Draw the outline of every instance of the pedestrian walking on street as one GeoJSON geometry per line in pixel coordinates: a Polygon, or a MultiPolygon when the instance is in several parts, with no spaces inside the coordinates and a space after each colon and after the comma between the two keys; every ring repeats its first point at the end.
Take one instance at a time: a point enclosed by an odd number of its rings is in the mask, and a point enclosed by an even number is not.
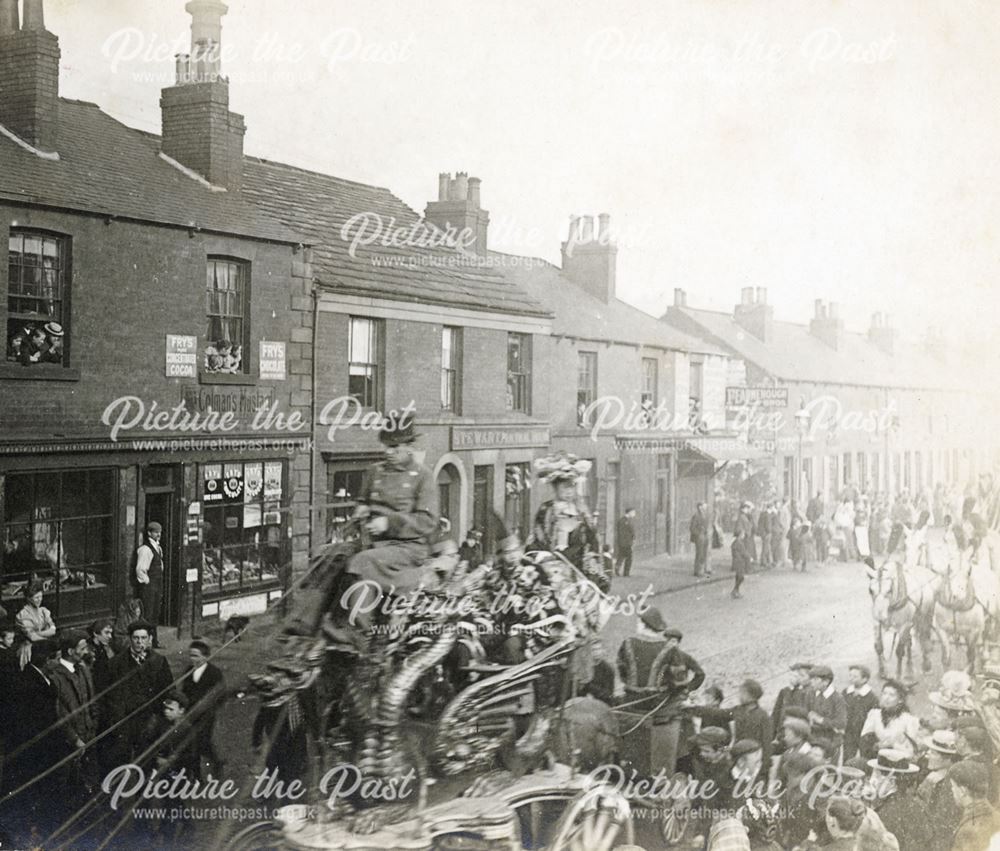
{"type": "Polygon", "coordinates": [[[750,569],[752,562],[750,551],[747,542],[747,538],[744,528],[737,526],[736,535],[731,546],[732,562],[732,569],[735,574],[734,586],[731,595],[735,600],[742,597],[740,589],[746,574],[750,569]]]}
{"type": "Polygon", "coordinates": [[[757,535],[761,538],[760,549],[759,563],[762,569],[770,569],[774,563],[773,551],[771,534],[772,514],[772,507],[769,503],[762,507],[757,520],[757,535]]]}
{"type": "Polygon", "coordinates": [[[712,526],[707,509],[707,503],[699,502],[690,522],[690,540],[695,546],[694,576],[711,576],[712,572],[708,565],[708,559],[710,536],[712,526]]]}
{"type": "Polygon", "coordinates": [[[772,545],[775,549],[774,556],[776,566],[785,567],[788,562],[788,541],[787,537],[791,527],[791,512],[789,503],[786,499],[779,504],[774,514],[774,521],[772,527],[772,545]]]}
{"type": "Polygon", "coordinates": [[[154,521],[147,524],[146,531],[146,541],[137,548],[135,556],[134,578],[137,585],[138,595],[141,600],[143,616],[152,628],[152,645],[154,649],[159,647],[157,629],[160,617],[160,612],[163,593],[164,563],[160,540],[162,533],[162,526],[154,521]]]}
{"type": "Polygon", "coordinates": [[[628,508],[616,524],[616,535],[615,542],[616,548],[615,575],[629,576],[632,564],[635,533],[634,522],[637,511],[633,508],[628,508]]]}
{"type": "Polygon", "coordinates": [[[181,689],[189,705],[187,716],[194,730],[193,748],[197,765],[200,771],[203,760],[207,759],[210,765],[210,774],[221,776],[224,761],[219,755],[214,745],[213,734],[218,708],[225,696],[225,678],[221,669],[208,660],[211,654],[209,646],[204,640],[195,638],[191,643],[189,649],[190,666],[183,676],[181,689]]]}

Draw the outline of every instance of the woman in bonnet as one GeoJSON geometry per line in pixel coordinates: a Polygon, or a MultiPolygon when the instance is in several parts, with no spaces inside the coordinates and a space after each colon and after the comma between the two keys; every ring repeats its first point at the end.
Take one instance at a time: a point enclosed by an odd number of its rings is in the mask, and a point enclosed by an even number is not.
{"type": "Polygon", "coordinates": [[[589,577],[603,590],[607,590],[609,582],[603,569],[599,543],[592,519],[577,493],[576,484],[590,470],[591,462],[567,453],[537,459],[534,463],[535,473],[553,488],[554,496],[540,506],[535,518],[534,527],[527,544],[527,550],[545,550],[559,553],[589,577]]]}

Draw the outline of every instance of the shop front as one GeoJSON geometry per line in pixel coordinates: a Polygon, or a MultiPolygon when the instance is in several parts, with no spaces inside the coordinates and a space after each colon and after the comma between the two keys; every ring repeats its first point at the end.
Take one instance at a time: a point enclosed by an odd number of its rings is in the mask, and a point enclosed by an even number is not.
{"type": "Polygon", "coordinates": [[[3,524],[3,547],[0,551],[0,586],[3,606],[12,617],[22,605],[24,588],[31,582],[43,583],[44,601],[59,627],[86,625],[101,617],[114,617],[122,603],[134,594],[133,555],[149,522],[159,522],[164,560],[164,593],[158,623],[190,636],[204,623],[241,614],[258,614],[284,593],[291,575],[291,502],[289,457],[243,453],[118,452],[94,442],[59,445],[51,442],[38,445],[36,453],[10,453],[11,446],[0,449],[0,514],[3,524]]]}

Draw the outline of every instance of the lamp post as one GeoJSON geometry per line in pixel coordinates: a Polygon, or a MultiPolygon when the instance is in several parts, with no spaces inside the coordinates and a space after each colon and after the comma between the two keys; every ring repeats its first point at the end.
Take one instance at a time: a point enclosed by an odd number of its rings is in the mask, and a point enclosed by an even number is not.
{"type": "Polygon", "coordinates": [[[798,461],[796,473],[796,482],[793,490],[797,501],[801,508],[802,494],[801,496],[803,461],[803,444],[804,438],[810,427],[811,421],[811,414],[805,407],[804,401],[801,401],[799,410],[795,413],[795,419],[799,438],[798,443],[798,461]]]}

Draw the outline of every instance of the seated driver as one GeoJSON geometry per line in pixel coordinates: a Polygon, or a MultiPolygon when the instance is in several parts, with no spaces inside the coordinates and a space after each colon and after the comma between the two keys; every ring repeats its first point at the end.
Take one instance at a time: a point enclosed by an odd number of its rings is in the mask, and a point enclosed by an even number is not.
{"type": "MultiPolygon", "coordinates": [[[[382,593],[406,594],[419,587],[423,573],[422,565],[429,556],[429,541],[439,530],[437,494],[430,471],[414,458],[412,446],[418,434],[414,432],[412,418],[389,414],[378,436],[385,447],[386,459],[374,466],[361,501],[353,517],[366,519],[366,527],[372,536],[372,546],[355,554],[346,569],[348,583],[363,581],[377,584],[382,593]]],[[[359,611],[354,623],[368,633],[370,615],[359,611]]]]}

